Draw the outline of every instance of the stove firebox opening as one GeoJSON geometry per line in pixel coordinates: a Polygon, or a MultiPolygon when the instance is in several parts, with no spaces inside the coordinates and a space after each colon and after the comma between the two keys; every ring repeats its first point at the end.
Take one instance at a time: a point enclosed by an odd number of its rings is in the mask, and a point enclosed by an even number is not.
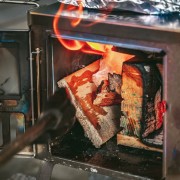
{"type": "Polygon", "coordinates": [[[83,41],[86,45],[86,51],[81,49],[72,51],[58,42],[56,38],[51,38],[51,52],[52,62],[48,62],[51,64],[51,71],[53,79],[51,88],[53,92],[59,87],[65,87],[68,91],[76,108],[76,116],[83,129],[85,134],[95,147],[100,147],[110,139],[116,136],[117,140],[117,145],[121,145],[125,146],[154,151],[162,152],[163,144],[163,117],[166,110],[166,103],[163,98],[163,51],[158,50],[155,52],[119,47],[115,45],[83,41]]]}
{"type": "Polygon", "coordinates": [[[48,82],[47,86],[48,94],[54,93],[58,88],[62,87],[66,88],[76,109],[76,116],[77,120],[71,131],[62,137],[57,136],[51,140],[51,152],[54,157],[60,158],[73,160],[114,170],[119,172],[123,171],[142,176],[142,173],[138,169],[144,168],[144,162],[148,168],[144,172],[144,176],[149,177],[158,178],[162,178],[163,138],[164,138],[163,127],[164,116],[166,109],[166,102],[164,98],[164,89],[163,85],[164,69],[164,58],[165,54],[163,50],[144,46],[139,46],[111,41],[109,42],[101,40],[98,42],[93,38],[81,38],[77,35],[72,37],[67,35],[61,37],[71,40],[77,39],[82,41],[85,45],[87,52],[81,49],[77,50],[72,50],[65,47],[59,42],[55,35],[51,35],[47,44],[48,51],[47,58],[47,74],[48,82]]]}

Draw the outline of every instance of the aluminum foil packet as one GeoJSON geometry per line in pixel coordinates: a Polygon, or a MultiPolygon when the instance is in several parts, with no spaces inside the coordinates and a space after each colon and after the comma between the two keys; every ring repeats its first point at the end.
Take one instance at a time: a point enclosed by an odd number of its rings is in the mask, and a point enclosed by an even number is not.
{"type": "Polygon", "coordinates": [[[79,3],[82,3],[83,7],[88,8],[99,9],[108,10],[112,10],[130,11],[138,13],[149,14],[162,14],[175,13],[180,13],[180,0],[57,0],[60,2],[73,5],[78,6],[79,3]]]}

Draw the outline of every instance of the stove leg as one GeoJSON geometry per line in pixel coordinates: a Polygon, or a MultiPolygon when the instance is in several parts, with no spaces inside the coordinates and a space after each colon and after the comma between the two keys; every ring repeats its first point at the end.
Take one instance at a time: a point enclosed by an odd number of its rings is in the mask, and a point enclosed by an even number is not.
{"type": "Polygon", "coordinates": [[[50,180],[51,178],[52,173],[54,165],[54,163],[46,161],[44,161],[43,160],[42,165],[40,169],[38,177],[37,175],[37,180],[50,180]]]}

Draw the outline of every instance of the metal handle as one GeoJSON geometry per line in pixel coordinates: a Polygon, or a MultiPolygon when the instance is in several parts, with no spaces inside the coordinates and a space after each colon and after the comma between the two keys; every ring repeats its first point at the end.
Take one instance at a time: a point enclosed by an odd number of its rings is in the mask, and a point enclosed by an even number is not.
{"type": "MultiPolygon", "coordinates": [[[[40,97],[40,55],[41,51],[40,48],[36,48],[34,52],[32,52],[32,56],[34,53],[36,56],[34,60],[33,58],[31,59],[36,61],[36,77],[35,75],[36,81],[36,97],[37,99],[35,103],[37,104],[37,115],[39,118],[41,110],[40,101],[41,100],[40,97]]],[[[33,67],[31,64],[31,82],[33,83],[34,76],[32,68],[33,67]]],[[[34,87],[32,83],[31,85],[32,89],[34,87]]],[[[34,103],[32,99],[33,105],[34,103]]]]}
{"type": "Polygon", "coordinates": [[[37,95],[37,108],[38,118],[40,115],[40,52],[41,52],[39,48],[36,48],[36,65],[37,79],[37,85],[36,83],[37,87],[36,89],[37,95]]]}

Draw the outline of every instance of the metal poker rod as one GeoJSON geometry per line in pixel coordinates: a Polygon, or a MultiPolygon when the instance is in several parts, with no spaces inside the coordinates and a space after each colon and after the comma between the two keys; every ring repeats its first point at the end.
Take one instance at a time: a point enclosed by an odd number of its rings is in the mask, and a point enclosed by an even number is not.
{"type": "Polygon", "coordinates": [[[60,132],[60,135],[64,135],[73,125],[75,120],[74,115],[75,117],[75,109],[68,98],[67,97],[64,89],[60,89],[60,91],[56,92],[50,99],[47,104],[47,106],[45,110],[41,115],[37,122],[34,126],[30,128],[23,134],[19,136],[11,143],[4,148],[0,153],[0,166],[1,166],[13,156],[23,149],[26,146],[32,143],[42,135],[46,132],[53,130],[55,131],[55,130],[60,132]]]}

